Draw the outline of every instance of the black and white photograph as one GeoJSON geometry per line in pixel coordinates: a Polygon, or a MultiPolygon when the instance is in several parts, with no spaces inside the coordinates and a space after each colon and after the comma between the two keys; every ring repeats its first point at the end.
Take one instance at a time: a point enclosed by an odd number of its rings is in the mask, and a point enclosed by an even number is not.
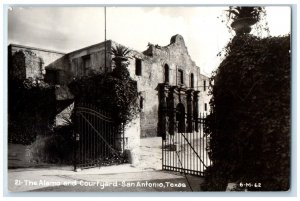
{"type": "Polygon", "coordinates": [[[7,67],[7,118],[7,131],[5,144],[7,148],[7,186],[9,193],[32,192],[170,192],[228,192],[232,193],[263,192],[291,192],[292,97],[292,17],[293,7],[289,5],[241,5],[235,4],[209,6],[143,5],[128,6],[116,5],[75,5],[6,5],[7,21],[7,67]]]}

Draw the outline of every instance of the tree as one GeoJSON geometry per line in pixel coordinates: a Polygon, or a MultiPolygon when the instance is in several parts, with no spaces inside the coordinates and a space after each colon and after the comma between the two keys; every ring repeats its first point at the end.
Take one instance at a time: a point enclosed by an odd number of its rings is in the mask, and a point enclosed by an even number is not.
{"type": "Polygon", "coordinates": [[[120,45],[116,45],[116,46],[111,48],[111,52],[110,53],[113,57],[112,59],[115,63],[116,67],[120,67],[125,66],[127,67],[129,63],[128,62],[129,58],[130,58],[129,54],[131,53],[131,50],[128,48],[124,46],[120,45]]]}

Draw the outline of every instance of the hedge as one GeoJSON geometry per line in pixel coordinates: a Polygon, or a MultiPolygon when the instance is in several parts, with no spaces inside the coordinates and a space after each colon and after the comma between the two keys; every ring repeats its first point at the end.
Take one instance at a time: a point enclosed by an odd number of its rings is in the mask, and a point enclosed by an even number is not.
{"type": "Polygon", "coordinates": [[[210,137],[209,152],[213,165],[207,169],[203,190],[225,190],[228,182],[245,183],[260,183],[262,187],[249,187],[248,190],[261,191],[285,191],[289,189],[290,183],[290,116],[291,112],[290,103],[291,91],[290,40],[290,36],[270,37],[262,39],[254,36],[246,34],[247,35],[235,36],[226,48],[225,58],[221,63],[211,80],[211,90],[212,98],[210,103],[212,110],[207,119],[207,124],[206,131],[210,137]]]}

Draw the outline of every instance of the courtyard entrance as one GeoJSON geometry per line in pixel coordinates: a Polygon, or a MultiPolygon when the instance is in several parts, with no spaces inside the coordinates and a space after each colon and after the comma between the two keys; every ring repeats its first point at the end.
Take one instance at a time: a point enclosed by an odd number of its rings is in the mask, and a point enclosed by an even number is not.
{"type": "Polygon", "coordinates": [[[211,165],[208,153],[209,137],[204,131],[206,114],[199,113],[199,94],[200,92],[192,88],[187,88],[183,86],[172,86],[162,82],[158,87],[159,110],[158,111],[158,135],[162,137],[162,169],[196,175],[203,176],[206,168],[211,165]]]}
{"type": "Polygon", "coordinates": [[[106,163],[108,163],[116,159],[120,158],[122,150],[124,150],[124,130],[117,126],[108,112],[103,111],[91,104],[85,103],[75,103],[75,135],[74,166],[74,170],[81,168],[87,168],[104,165],[106,163]]]}
{"type": "Polygon", "coordinates": [[[162,166],[163,170],[168,170],[180,172],[188,174],[203,176],[206,168],[211,165],[207,150],[209,141],[209,137],[204,133],[203,129],[205,121],[204,120],[204,115],[202,115],[198,118],[196,120],[192,120],[192,129],[188,129],[184,126],[187,121],[187,117],[183,113],[183,120],[184,121],[180,122],[181,115],[179,110],[178,116],[178,120],[175,124],[175,131],[173,135],[167,133],[165,139],[162,140],[162,166]]]}

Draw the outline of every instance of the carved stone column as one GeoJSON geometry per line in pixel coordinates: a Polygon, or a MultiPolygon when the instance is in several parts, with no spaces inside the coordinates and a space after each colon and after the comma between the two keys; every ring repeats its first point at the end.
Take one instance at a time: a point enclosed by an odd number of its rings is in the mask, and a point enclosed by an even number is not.
{"type": "Polygon", "coordinates": [[[168,109],[169,125],[169,133],[170,135],[174,135],[176,127],[176,107],[174,97],[175,99],[176,91],[176,87],[173,86],[169,88],[168,99],[168,109]]]}
{"type": "Polygon", "coordinates": [[[167,112],[168,110],[167,105],[168,87],[169,86],[163,83],[161,84],[159,84],[158,89],[159,100],[158,115],[158,136],[160,136],[164,139],[165,139],[168,126],[168,116],[167,112]]]}
{"type": "Polygon", "coordinates": [[[193,116],[195,124],[195,131],[198,131],[199,129],[199,124],[198,120],[199,121],[198,117],[199,111],[199,93],[201,92],[197,91],[194,91],[193,94],[193,116]]]}
{"type": "Polygon", "coordinates": [[[195,91],[191,89],[186,91],[187,101],[187,132],[193,132],[193,91],[195,91]]]}

